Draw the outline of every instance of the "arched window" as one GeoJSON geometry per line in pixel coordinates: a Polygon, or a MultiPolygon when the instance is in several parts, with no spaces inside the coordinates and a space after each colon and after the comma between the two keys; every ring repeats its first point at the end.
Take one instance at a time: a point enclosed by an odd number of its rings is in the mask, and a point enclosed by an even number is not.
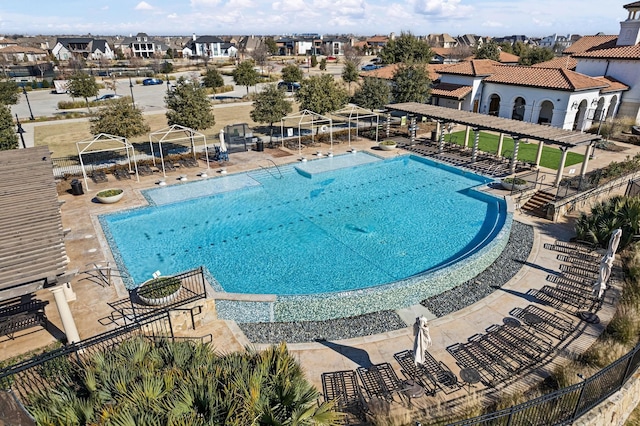
{"type": "Polygon", "coordinates": [[[501,100],[499,96],[500,95],[494,94],[490,96],[490,101],[488,115],[498,116],[499,115],[500,107],[500,102],[501,100]]]}
{"type": "Polygon", "coordinates": [[[542,102],[538,119],[538,124],[551,124],[552,122],[554,108],[554,104],[547,100],[542,102]]]}
{"type": "Polygon", "coordinates": [[[526,101],[522,97],[518,97],[515,101],[513,107],[512,115],[511,118],[515,120],[523,121],[524,119],[524,114],[526,105],[526,101]]]}

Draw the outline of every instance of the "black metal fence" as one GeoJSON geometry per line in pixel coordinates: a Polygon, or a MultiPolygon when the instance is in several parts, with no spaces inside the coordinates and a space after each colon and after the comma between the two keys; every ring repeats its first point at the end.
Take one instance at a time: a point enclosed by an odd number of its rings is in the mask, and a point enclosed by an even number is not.
{"type": "Polygon", "coordinates": [[[535,426],[562,425],[570,424],[620,389],[635,372],[640,363],[640,343],[628,353],[616,361],[592,376],[579,383],[510,408],[469,419],[449,424],[449,426],[476,425],[498,426],[503,425],[518,425],[523,424],[535,426]]]}
{"type": "MultiPolygon", "coordinates": [[[[119,345],[122,341],[139,336],[155,339],[176,339],[171,320],[171,311],[186,311],[191,313],[192,329],[196,328],[194,316],[201,313],[202,307],[183,308],[184,305],[206,297],[205,281],[202,267],[174,276],[181,280],[181,286],[177,293],[176,299],[157,307],[141,305],[133,289],[129,298],[110,304],[114,309],[112,316],[119,323],[116,329],[56,349],[0,369],[0,389],[12,389],[23,402],[28,394],[46,392],[58,380],[62,378],[72,362],[78,362],[88,355],[119,345]]],[[[196,339],[203,341],[211,341],[211,335],[196,339]]]]}

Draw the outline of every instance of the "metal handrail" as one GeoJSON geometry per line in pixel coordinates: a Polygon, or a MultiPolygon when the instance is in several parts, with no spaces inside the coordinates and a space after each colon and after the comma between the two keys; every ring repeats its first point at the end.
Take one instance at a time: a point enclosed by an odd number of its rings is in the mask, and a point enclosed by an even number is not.
{"type": "Polygon", "coordinates": [[[282,179],[283,177],[283,175],[277,164],[271,159],[265,159],[268,161],[272,163],[278,171],[278,172],[280,176],[279,178],[275,176],[271,173],[270,168],[265,168],[267,167],[259,166],[264,170],[265,170],[275,178],[278,179],[282,179]]]}

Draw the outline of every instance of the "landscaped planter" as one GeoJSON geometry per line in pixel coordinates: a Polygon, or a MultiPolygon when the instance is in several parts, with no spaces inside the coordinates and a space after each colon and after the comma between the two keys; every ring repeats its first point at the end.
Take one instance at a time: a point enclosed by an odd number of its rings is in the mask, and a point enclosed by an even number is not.
{"type": "Polygon", "coordinates": [[[182,283],[180,279],[175,277],[159,277],[146,281],[137,289],[137,293],[140,300],[146,304],[155,306],[170,303],[176,299],[182,287],[182,283]]]}
{"type": "Polygon", "coordinates": [[[501,181],[501,184],[504,189],[509,190],[514,190],[518,191],[526,189],[528,187],[528,183],[526,180],[518,178],[506,178],[501,181]]]}
{"type": "Polygon", "coordinates": [[[124,189],[108,189],[99,192],[96,194],[96,198],[100,203],[109,204],[115,203],[121,200],[124,194],[124,189]]]}
{"type": "Polygon", "coordinates": [[[387,151],[391,151],[395,149],[396,149],[397,145],[395,141],[388,140],[386,141],[379,142],[379,148],[382,150],[387,151]]]}

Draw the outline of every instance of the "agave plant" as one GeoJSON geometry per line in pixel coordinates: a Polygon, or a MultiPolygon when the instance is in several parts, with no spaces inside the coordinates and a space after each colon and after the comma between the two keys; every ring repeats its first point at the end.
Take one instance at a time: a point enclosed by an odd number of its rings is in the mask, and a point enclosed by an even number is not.
{"type": "Polygon", "coordinates": [[[595,204],[591,209],[590,214],[582,213],[576,222],[575,229],[577,238],[586,241],[594,243],[601,247],[607,247],[609,239],[614,230],[621,228],[623,232],[619,247],[622,249],[628,245],[639,232],[640,228],[640,199],[633,197],[616,196],[605,201],[595,204]]]}

